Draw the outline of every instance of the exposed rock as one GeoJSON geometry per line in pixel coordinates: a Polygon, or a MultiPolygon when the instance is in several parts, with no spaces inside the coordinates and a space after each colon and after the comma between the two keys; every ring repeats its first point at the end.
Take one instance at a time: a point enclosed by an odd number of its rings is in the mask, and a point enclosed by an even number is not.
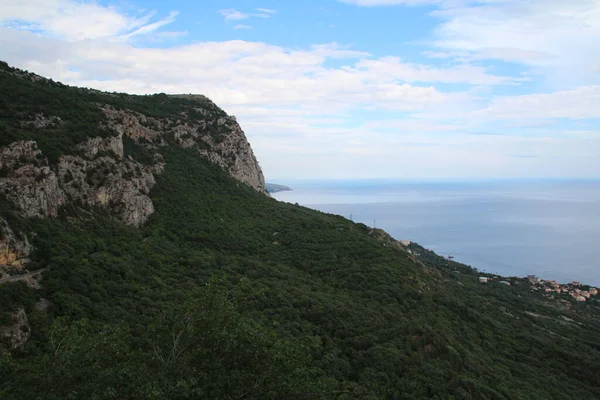
{"type": "Polygon", "coordinates": [[[227,132],[222,141],[216,143],[210,138],[204,138],[205,142],[211,144],[210,150],[199,151],[207,156],[209,160],[225,169],[234,178],[249,185],[258,191],[266,193],[264,177],[261,169],[249,143],[245,135],[237,121],[230,117],[221,117],[217,122],[218,125],[224,127],[227,132]]]}
{"type": "Polygon", "coordinates": [[[29,261],[28,257],[32,249],[25,235],[16,235],[5,220],[0,220],[0,267],[5,266],[14,267],[20,270],[29,261]]]}
{"type": "Polygon", "coordinates": [[[11,316],[12,321],[12,325],[0,327],[0,336],[3,340],[8,342],[9,346],[13,349],[22,348],[30,337],[30,328],[28,318],[25,310],[21,308],[16,310],[11,316]]]}
{"type": "Polygon", "coordinates": [[[22,281],[30,288],[35,290],[39,290],[42,287],[39,281],[42,279],[42,274],[36,274],[38,275],[30,276],[25,276],[23,280],[22,281]]]}
{"type": "Polygon", "coordinates": [[[0,166],[4,171],[5,177],[0,178],[0,194],[15,204],[22,214],[31,217],[37,216],[44,217],[52,217],[56,216],[60,207],[66,203],[66,199],[64,193],[59,186],[57,178],[55,174],[48,165],[46,160],[37,148],[37,144],[32,141],[20,141],[11,144],[7,147],[0,149],[0,166]]]}
{"type": "Polygon", "coordinates": [[[387,247],[392,247],[401,250],[406,251],[406,247],[402,242],[395,239],[385,231],[381,229],[376,228],[372,228],[369,233],[373,237],[384,244],[387,247]]]}
{"type": "Polygon", "coordinates": [[[82,151],[85,158],[92,161],[99,153],[106,152],[111,152],[119,159],[123,159],[124,155],[124,150],[122,137],[122,133],[118,133],[118,135],[105,138],[98,137],[90,139],[86,142],[77,146],[82,151]]]}
{"type": "MultiPolygon", "coordinates": [[[[0,178],[0,193],[15,205],[24,216],[55,217],[60,207],[70,202],[96,206],[111,206],[115,215],[131,224],[142,225],[155,210],[148,195],[155,182],[153,174],[161,171],[163,167],[159,157],[156,165],[150,167],[144,166],[132,160],[116,160],[111,157],[99,157],[89,160],[76,156],[64,156],[60,158],[56,172],[51,169],[42,153],[38,150],[35,142],[16,142],[0,150],[0,168],[3,168],[5,177],[0,178]]],[[[104,139],[97,138],[91,139],[80,147],[90,159],[101,151],[109,149],[117,156],[123,157],[123,144],[120,136],[104,139]]]]}
{"type": "Polygon", "coordinates": [[[155,182],[152,168],[144,166],[134,161],[127,159],[120,162],[110,157],[100,157],[90,161],[74,156],[62,156],[59,162],[58,169],[59,182],[70,201],[92,206],[109,206],[115,215],[130,224],[138,226],[144,223],[154,211],[154,206],[148,195],[155,182]]]}
{"type": "MultiPolygon", "coordinates": [[[[149,117],[132,111],[118,110],[108,107],[103,107],[102,110],[108,119],[108,126],[117,132],[137,141],[141,140],[156,145],[163,145],[173,140],[180,146],[186,148],[195,148],[212,162],[223,168],[234,178],[247,184],[258,191],[266,193],[263,174],[244,133],[234,117],[219,117],[215,120],[208,119],[194,123],[183,122],[179,120],[173,121],[166,118],[161,120],[149,117]],[[215,139],[215,135],[219,136],[220,140],[215,139]]],[[[207,110],[202,110],[202,115],[207,115],[207,110]]]]}
{"type": "Polygon", "coordinates": [[[35,141],[16,141],[5,147],[0,149],[0,169],[15,169],[22,165],[31,164],[38,164],[38,156],[39,158],[42,152],[37,149],[37,145],[35,141]]]}
{"type": "Polygon", "coordinates": [[[160,132],[165,128],[163,123],[159,120],[152,118],[147,118],[145,115],[131,111],[117,110],[108,106],[100,108],[108,119],[108,127],[111,128],[121,136],[124,134],[128,137],[135,140],[143,139],[151,143],[160,137],[160,132]]]}
{"type": "Polygon", "coordinates": [[[57,127],[63,124],[63,122],[61,118],[57,116],[51,116],[47,117],[42,114],[36,114],[32,120],[24,121],[20,122],[22,127],[44,128],[53,127],[57,127]]]}
{"type": "MultiPolygon", "coordinates": [[[[69,203],[110,208],[112,214],[133,225],[142,225],[154,211],[154,206],[148,194],[155,183],[154,175],[163,171],[164,161],[158,150],[160,146],[175,144],[185,148],[193,148],[226,171],[234,178],[266,194],[263,174],[242,129],[233,117],[223,116],[223,113],[201,109],[190,109],[181,113],[182,119],[154,118],[132,111],[115,109],[104,105],[102,110],[107,118],[103,126],[116,135],[104,138],[95,137],[77,145],[75,149],[80,155],[64,155],[51,166],[34,141],[18,141],[0,149],[0,195],[13,203],[21,214],[30,217],[56,217],[60,208],[69,203]],[[149,149],[154,149],[154,159],[145,166],[124,154],[124,136],[149,149]],[[188,111],[200,117],[192,122],[187,120],[188,111]]],[[[38,114],[33,121],[26,121],[27,126],[44,127],[63,122],[57,117],[48,117],[38,114]]]]}

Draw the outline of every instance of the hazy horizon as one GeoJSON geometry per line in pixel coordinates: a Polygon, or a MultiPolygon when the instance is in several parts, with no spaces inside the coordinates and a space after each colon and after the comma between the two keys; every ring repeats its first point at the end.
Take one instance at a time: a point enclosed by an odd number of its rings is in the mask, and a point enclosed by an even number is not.
{"type": "Polygon", "coordinates": [[[600,257],[596,242],[600,234],[600,181],[594,180],[559,181],[479,182],[383,182],[360,184],[305,183],[291,191],[274,193],[273,197],[281,201],[296,203],[325,212],[338,214],[362,223],[384,229],[398,240],[411,240],[444,256],[453,255],[457,261],[491,273],[513,276],[537,275],[547,279],[556,279],[564,282],[579,280],[588,284],[600,285],[600,271],[597,267],[600,257]]]}
{"type": "Polygon", "coordinates": [[[278,184],[286,186],[290,183],[296,183],[301,185],[319,183],[319,184],[338,183],[375,183],[379,182],[418,183],[483,183],[540,182],[569,182],[573,181],[594,182],[600,182],[600,176],[598,177],[506,177],[484,178],[463,178],[459,177],[447,178],[420,178],[416,177],[412,178],[360,178],[362,179],[348,178],[275,178],[271,179],[265,176],[265,182],[271,184],[278,184]]]}

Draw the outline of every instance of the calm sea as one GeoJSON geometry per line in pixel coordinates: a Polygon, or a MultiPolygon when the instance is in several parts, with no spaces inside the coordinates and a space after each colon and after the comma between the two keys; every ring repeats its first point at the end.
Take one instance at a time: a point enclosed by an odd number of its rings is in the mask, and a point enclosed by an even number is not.
{"type": "Polygon", "coordinates": [[[281,182],[293,187],[293,191],[276,193],[273,197],[282,201],[296,203],[329,213],[339,214],[358,222],[384,229],[397,239],[413,240],[443,256],[453,255],[456,260],[485,271],[506,276],[522,276],[534,274],[546,279],[554,279],[564,282],[575,280],[594,285],[600,285],[600,181],[535,181],[470,183],[425,183],[378,181],[346,181],[322,182],[281,182]]]}

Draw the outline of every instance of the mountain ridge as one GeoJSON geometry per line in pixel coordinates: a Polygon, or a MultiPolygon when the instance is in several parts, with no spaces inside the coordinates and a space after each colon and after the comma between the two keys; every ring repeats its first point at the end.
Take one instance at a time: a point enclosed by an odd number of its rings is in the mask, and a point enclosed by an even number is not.
{"type": "MultiPolygon", "coordinates": [[[[60,207],[77,202],[93,206],[108,206],[114,209],[117,216],[128,223],[141,226],[154,211],[148,194],[154,183],[156,174],[160,174],[164,166],[157,148],[166,145],[175,145],[196,150],[200,154],[228,171],[231,176],[261,192],[266,193],[262,172],[243,131],[236,121],[203,96],[184,101],[162,94],[151,96],[137,96],[104,93],[96,91],[69,87],[24,71],[13,69],[3,62],[0,74],[3,85],[11,94],[28,98],[40,97],[34,104],[11,113],[11,104],[18,103],[20,99],[1,99],[7,109],[3,116],[6,122],[0,128],[3,147],[0,153],[0,192],[9,199],[27,216],[55,217],[60,207]],[[69,110],[52,100],[51,92],[63,92],[61,96],[71,101],[69,110]],[[146,109],[147,114],[118,106],[122,98],[141,110],[146,109]],[[64,132],[72,136],[71,143],[51,138],[64,132]],[[158,106],[169,108],[168,112],[149,112],[158,106]],[[142,152],[128,153],[133,144],[141,147],[142,152]],[[87,116],[93,115],[92,121],[82,121],[78,111],[87,116]],[[94,98],[85,98],[92,93],[94,98]]],[[[22,101],[21,106],[29,104],[22,101]]]]}

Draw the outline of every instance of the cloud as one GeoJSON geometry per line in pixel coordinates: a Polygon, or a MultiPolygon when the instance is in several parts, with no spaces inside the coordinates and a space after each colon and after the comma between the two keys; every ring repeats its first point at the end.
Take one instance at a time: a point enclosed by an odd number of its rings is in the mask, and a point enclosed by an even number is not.
{"type": "Polygon", "coordinates": [[[269,18],[277,12],[274,10],[261,8],[255,9],[261,12],[259,13],[244,13],[232,8],[228,9],[222,9],[217,12],[222,15],[227,23],[231,21],[239,21],[254,17],[261,18],[269,18]]]}
{"type": "Polygon", "coordinates": [[[315,45],[311,45],[311,50],[316,54],[326,57],[334,59],[362,58],[370,57],[372,55],[370,53],[363,51],[354,50],[348,46],[343,46],[336,42],[331,43],[315,45]]]}
{"type": "Polygon", "coordinates": [[[600,83],[600,75],[593,69],[600,64],[600,54],[597,50],[600,39],[600,3],[596,0],[561,1],[557,0],[532,0],[519,2],[504,0],[490,0],[477,2],[472,1],[452,7],[440,8],[430,14],[442,22],[436,29],[433,45],[441,51],[431,53],[439,56],[445,54],[451,58],[456,56],[462,59],[479,60],[497,60],[520,63],[529,67],[539,75],[547,77],[555,87],[567,87],[591,82],[600,83]]]}
{"type": "Polygon", "coordinates": [[[428,14],[440,22],[434,30],[429,49],[423,54],[436,59],[445,59],[470,63],[474,61],[501,61],[525,65],[537,76],[542,77],[555,88],[568,88],[591,83],[600,84],[600,54],[597,50],[600,39],[600,2],[596,0],[565,1],[561,0],[529,0],[525,1],[503,0],[337,0],[343,3],[366,7],[389,6],[432,6],[436,8],[428,14]]]}
{"type": "Polygon", "coordinates": [[[243,20],[248,18],[252,15],[244,13],[243,13],[234,9],[222,9],[224,10],[219,10],[218,13],[222,15],[225,19],[226,23],[227,22],[234,20],[234,21],[243,20]]]}
{"type": "Polygon", "coordinates": [[[583,119],[600,118],[600,85],[594,85],[567,91],[561,91],[545,94],[531,94],[527,95],[498,97],[492,100],[489,106],[473,113],[474,117],[488,119],[506,119],[510,120],[531,119],[540,119],[549,120],[561,118],[574,119],[583,119]]]}
{"type": "Polygon", "coordinates": [[[405,5],[412,6],[438,4],[443,2],[443,0],[338,0],[339,2],[349,4],[366,7],[389,6],[405,5]]]}
{"type": "Polygon", "coordinates": [[[277,11],[273,9],[263,8],[257,8],[256,10],[262,13],[270,14],[274,14],[278,12],[277,11]]]}
{"type": "Polygon", "coordinates": [[[505,84],[513,82],[522,81],[522,78],[507,77],[488,74],[484,67],[463,64],[447,68],[443,68],[402,62],[400,58],[388,56],[378,59],[363,60],[355,66],[360,70],[367,70],[370,74],[377,75],[382,74],[390,78],[408,82],[433,82],[456,83],[463,83],[479,85],[494,85],[505,84]]]}
{"type": "Polygon", "coordinates": [[[242,30],[252,29],[253,27],[249,25],[239,24],[238,24],[233,27],[234,30],[242,30]]]}
{"type": "Polygon", "coordinates": [[[114,7],[104,7],[95,3],[78,2],[70,0],[6,0],[0,9],[0,26],[10,26],[21,29],[44,32],[46,34],[71,41],[78,40],[109,38],[130,37],[152,32],[167,24],[173,22],[177,13],[173,12],[166,18],[150,23],[155,14],[151,12],[141,13],[142,12],[125,13],[114,7]]]}
{"type": "Polygon", "coordinates": [[[134,36],[147,34],[155,31],[162,27],[175,21],[175,17],[180,13],[173,10],[168,17],[158,21],[144,25],[129,33],[122,37],[130,37],[134,36]]]}
{"type": "Polygon", "coordinates": [[[72,84],[139,93],[168,92],[203,92],[224,106],[261,105],[299,106],[316,110],[348,110],[362,106],[383,108],[393,110],[419,110],[431,105],[457,101],[459,95],[441,92],[430,86],[419,86],[396,82],[394,76],[381,71],[371,71],[369,66],[358,68],[341,68],[325,67],[326,61],[334,59],[361,62],[362,57],[369,57],[368,53],[348,49],[334,43],[314,46],[306,50],[287,49],[258,42],[235,41],[223,42],[204,42],[167,48],[147,48],[109,41],[83,42],[71,43],[55,39],[41,38],[36,34],[8,28],[0,28],[0,43],[8,56],[10,62],[72,84]],[[73,68],[80,72],[75,76],[70,72],[73,68]]]}

